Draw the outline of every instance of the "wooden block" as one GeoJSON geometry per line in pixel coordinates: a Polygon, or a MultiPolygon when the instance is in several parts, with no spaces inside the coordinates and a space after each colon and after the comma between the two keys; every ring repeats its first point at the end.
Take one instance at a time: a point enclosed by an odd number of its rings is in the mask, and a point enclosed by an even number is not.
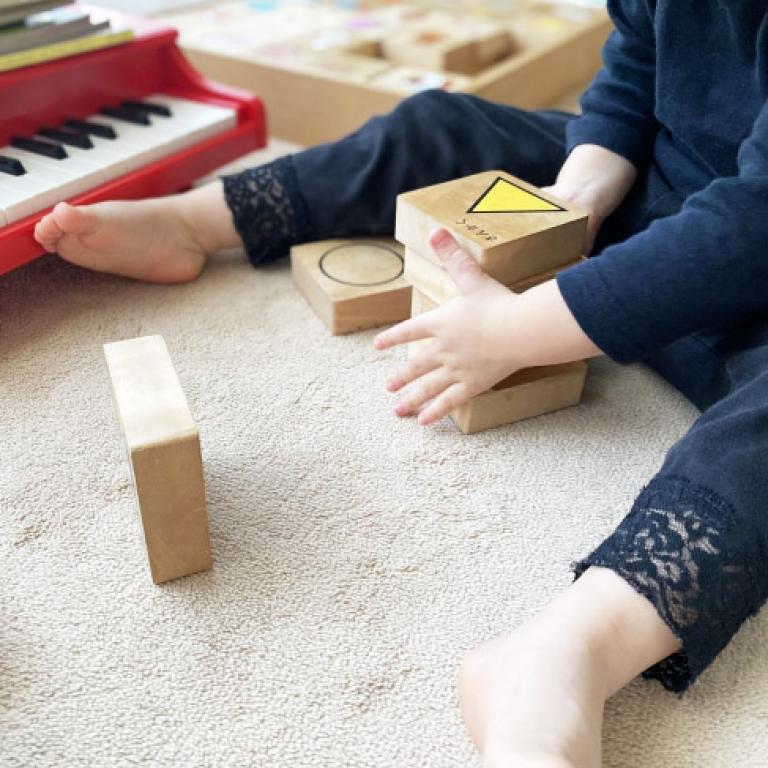
{"type": "Polygon", "coordinates": [[[390,34],[382,40],[383,55],[386,59],[398,64],[467,75],[473,75],[513,53],[513,39],[509,30],[488,23],[470,19],[449,18],[429,19],[417,24],[405,26],[390,34]]]}
{"type": "MultiPolygon", "coordinates": [[[[438,74],[426,70],[405,72],[398,68],[366,82],[335,72],[290,67],[272,58],[257,55],[253,49],[301,35],[324,35],[327,30],[354,30],[363,35],[386,37],[396,28],[426,20],[431,12],[418,7],[370,3],[379,7],[371,11],[345,11],[336,7],[310,8],[304,3],[281,4],[273,11],[248,12],[242,3],[223,6],[216,2],[206,13],[198,9],[167,14],[164,21],[180,31],[180,43],[193,66],[210,78],[255,92],[265,102],[270,119],[270,134],[307,146],[334,140],[358,128],[369,117],[390,111],[406,96],[430,86],[452,91],[462,90],[490,100],[530,109],[551,107],[564,95],[585,86],[600,66],[600,51],[613,25],[604,9],[581,9],[576,15],[571,4],[559,23],[543,35],[535,31],[542,22],[522,24],[511,30],[511,21],[518,18],[524,9],[498,4],[499,14],[492,14],[490,5],[483,10],[511,32],[520,47],[517,53],[471,77],[442,73],[446,82],[433,86],[438,74]]],[[[473,17],[454,5],[455,27],[465,26],[473,17]]],[[[351,46],[350,52],[380,57],[376,48],[351,46]]],[[[546,4],[538,7],[554,14],[561,6],[546,4]]]]}
{"type": "Polygon", "coordinates": [[[330,47],[324,48],[312,48],[313,39],[303,37],[284,41],[280,41],[262,46],[254,50],[253,56],[266,60],[287,70],[293,70],[338,78],[344,81],[364,82],[393,68],[393,64],[378,58],[374,58],[330,47]]]}
{"type": "Polygon", "coordinates": [[[152,580],[158,584],[212,567],[199,436],[163,339],[156,335],[105,344],[104,351],[110,376],[116,410],[126,445],[137,507],[141,517],[152,580]]]}
{"type": "Polygon", "coordinates": [[[362,238],[354,240],[329,240],[295,246],[291,249],[291,260],[294,282],[318,315],[334,334],[338,335],[400,321],[410,316],[411,288],[403,276],[402,246],[387,238],[362,238]]]}
{"type": "MultiPolygon", "coordinates": [[[[442,266],[426,258],[406,247],[404,258],[405,262],[404,275],[407,281],[432,301],[438,304],[442,304],[455,298],[458,292],[454,282],[442,266]]],[[[537,274],[508,286],[514,293],[521,293],[530,288],[552,279],[562,270],[578,263],[583,259],[579,258],[549,270],[537,274]]]]}
{"type": "MultiPolygon", "coordinates": [[[[415,286],[412,291],[411,306],[411,316],[415,317],[437,307],[439,305],[433,301],[422,291],[415,286]]],[[[419,342],[411,342],[408,346],[408,352],[409,358],[419,347],[419,342]]]]}
{"type": "Polygon", "coordinates": [[[436,227],[445,227],[479,262],[485,271],[500,282],[509,285],[575,260],[583,253],[587,219],[586,213],[568,207],[566,203],[502,171],[490,171],[401,194],[397,197],[396,239],[414,251],[433,261],[437,261],[428,244],[428,233],[436,227]]]}
{"type": "MultiPolygon", "coordinates": [[[[469,434],[526,419],[578,404],[581,399],[588,366],[586,361],[576,361],[557,365],[534,367],[520,370],[498,383],[489,391],[476,396],[469,402],[451,412],[450,417],[462,432],[469,434]]],[[[415,316],[439,306],[419,290],[414,287],[412,299],[412,312],[415,316]]],[[[408,354],[411,358],[428,340],[409,343],[408,354]]]]}
{"type": "Polygon", "coordinates": [[[449,415],[462,432],[469,434],[500,426],[576,405],[580,402],[587,371],[587,363],[583,360],[559,365],[525,369],[498,384],[488,392],[479,395],[449,415]]]}

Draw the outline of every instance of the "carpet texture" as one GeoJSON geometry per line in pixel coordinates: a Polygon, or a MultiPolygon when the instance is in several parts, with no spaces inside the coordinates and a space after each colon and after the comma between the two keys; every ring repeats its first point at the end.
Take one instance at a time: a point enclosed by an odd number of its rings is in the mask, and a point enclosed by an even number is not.
{"type": "MultiPolygon", "coordinates": [[[[569,583],[569,565],[607,534],[697,414],[681,397],[643,367],[620,368],[603,359],[593,362],[582,406],[474,436],[463,436],[447,421],[427,430],[394,416],[382,382],[401,352],[376,353],[371,331],[333,339],[291,285],[287,261],[256,272],[235,252],[214,258],[198,282],[178,287],[151,286],[82,271],[49,256],[0,279],[0,602],[0,764],[3,768],[147,766],[297,768],[470,768],[478,763],[457,714],[454,683],[458,660],[473,645],[524,621],[569,583]],[[213,571],[157,587],[150,581],[101,347],[105,342],[153,333],[163,334],[201,432],[215,567],[213,571]]],[[[744,627],[730,647],[687,695],[679,699],[650,682],[636,681],[608,703],[605,731],[605,768],[729,768],[768,765],[768,616],[765,611],[744,627]]]]}

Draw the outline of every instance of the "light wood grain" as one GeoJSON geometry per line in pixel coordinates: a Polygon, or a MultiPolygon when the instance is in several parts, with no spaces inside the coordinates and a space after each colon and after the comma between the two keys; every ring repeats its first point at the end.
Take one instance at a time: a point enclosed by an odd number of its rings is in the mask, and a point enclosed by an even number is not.
{"type": "MultiPolygon", "coordinates": [[[[242,8],[244,29],[230,42],[221,34],[219,44],[210,41],[217,38],[216,17],[199,10],[167,16],[169,22],[181,30],[181,45],[193,65],[208,77],[256,92],[267,105],[270,134],[308,146],[336,139],[358,128],[367,118],[391,111],[402,99],[428,85],[446,90],[468,92],[491,100],[531,109],[551,107],[572,92],[582,90],[600,66],[600,50],[612,27],[605,11],[584,9],[559,15],[556,2],[542,20],[542,7],[532,12],[517,11],[499,15],[494,22],[512,33],[512,54],[468,77],[449,71],[442,72],[425,66],[397,70],[397,62],[385,59],[381,40],[362,39],[339,44],[339,53],[370,57],[374,71],[348,60],[349,67],[336,66],[340,60],[301,54],[291,64],[275,45],[263,46],[258,42],[265,34],[245,34],[256,22],[269,29],[269,12],[257,15],[242,8]]],[[[295,28],[295,41],[308,41],[319,35],[326,39],[329,29],[326,17],[313,33],[312,9],[306,9],[306,18],[295,28]]],[[[373,12],[391,15],[392,30],[407,29],[397,6],[373,12]]],[[[474,17],[455,8],[456,27],[474,17]]],[[[294,45],[283,41],[292,30],[279,31],[280,47],[294,45]]],[[[338,30],[346,29],[340,12],[338,30]]],[[[384,25],[379,34],[382,39],[388,32],[384,25]]],[[[485,48],[482,55],[493,58],[485,48]]],[[[232,19],[220,23],[232,25],[232,19]]]]}
{"type": "MultiPolygon", "coordinates": [[[[407,281],[433,302],[442,304],[458,296],[458,290],[452,278],[440,264],[423,257],[411,249],[406,247],[404,256],[405,264],[404,276],[407,281]]],[[[539,273],[508,286],[514,293],[521,293],[528,289],[554,278],[561,271],[579,263],[583,259],[579,258],[549,270],[539,273]]]]}
{"type": "Polygon", "coordinates": [[[212,568],[199,435],[163,339],[159,336],[148,336],[103,345],[111,382],[116,411],[125,442],[137,506],[142,524],[152,579],[156,584],[212,568]]]}
{"type": "Polygon", "coordinates": [[[429,233],[438,226],[448,229],[465,249],[476,258],[485,271],[504,285],[509,285],[573,261],[583,253],[587,216],[584,212],[569,208],[565,202],[544,194],[534,186],[501,171],[488,171],[460,179],[419,189],[398,196],[395,237],[400,242],[425,258],[438,263],[428,244],[429,233]],[[473,213],[470,208],[500,179],[560,206],[561,210],[549,211],[498,213],[473,213]]]}
{"type": "Polygon", "coordinates": [[[329,240],[295,246],[291,250],[291,261],[294,283],[332,333],[337,335],[396,322],[407,318],[410,313],[411,288],[403,276],[402,246],[388,238],[362,238],[353,240],[329,240]]]}

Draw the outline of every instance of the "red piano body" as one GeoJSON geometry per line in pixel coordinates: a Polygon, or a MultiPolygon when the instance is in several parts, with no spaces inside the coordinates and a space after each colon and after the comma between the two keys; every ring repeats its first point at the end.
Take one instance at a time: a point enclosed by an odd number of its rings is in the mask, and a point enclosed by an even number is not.
{"type": "MultiPolygon", "coordinates": [[[[236,110],[237,119],[234,127],[148,164],[67,200],[78,205],[113,199],[133,199],[167,194],[181,190],[216,168],[266,143],[266,117],[261,101],[248,92],[223,86],[203,78],[185,59],[176,44],[177,32],[154,21],[112,14],[112,18],[131,25],[135,38],[124,44],[0,74],[0,146],[6,146],[15,135],[34,135],[41,126],[59,124],[68,118],[81,119],[99,112],[101,107],[160,93],[236,110]]],[[[43,251],[33,238],[34,225],[50,207],[0,228],[0,275],[43,255],[43,251]]]]}

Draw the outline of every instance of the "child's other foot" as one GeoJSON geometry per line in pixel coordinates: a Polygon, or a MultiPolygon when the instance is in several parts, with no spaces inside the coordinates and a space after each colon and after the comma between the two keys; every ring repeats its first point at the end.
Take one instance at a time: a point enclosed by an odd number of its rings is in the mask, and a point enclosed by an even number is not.
{"type": "Polygon", "coordinates": [[[172,283],[191,281],[199,275],[205,263],[206,251],[180,208],[177,197],[160,199],[124,202],[108,202],[85,206],[75,207],[61,202],[35,226],[35,238],[48,252],[56,252],[64,259],[80,266],[149,282],[172,283]]]}
{"type": "Polygon", "coordinates": [[[471,737],[482,754],[484,768],[599,768],[601,759],[601,730],[606,687],[595,658],[588,645],[541,616],[508,636],[490,641],[471,652],[463,662],[459,678],[459,695],[462,713],[471,737]]]}

